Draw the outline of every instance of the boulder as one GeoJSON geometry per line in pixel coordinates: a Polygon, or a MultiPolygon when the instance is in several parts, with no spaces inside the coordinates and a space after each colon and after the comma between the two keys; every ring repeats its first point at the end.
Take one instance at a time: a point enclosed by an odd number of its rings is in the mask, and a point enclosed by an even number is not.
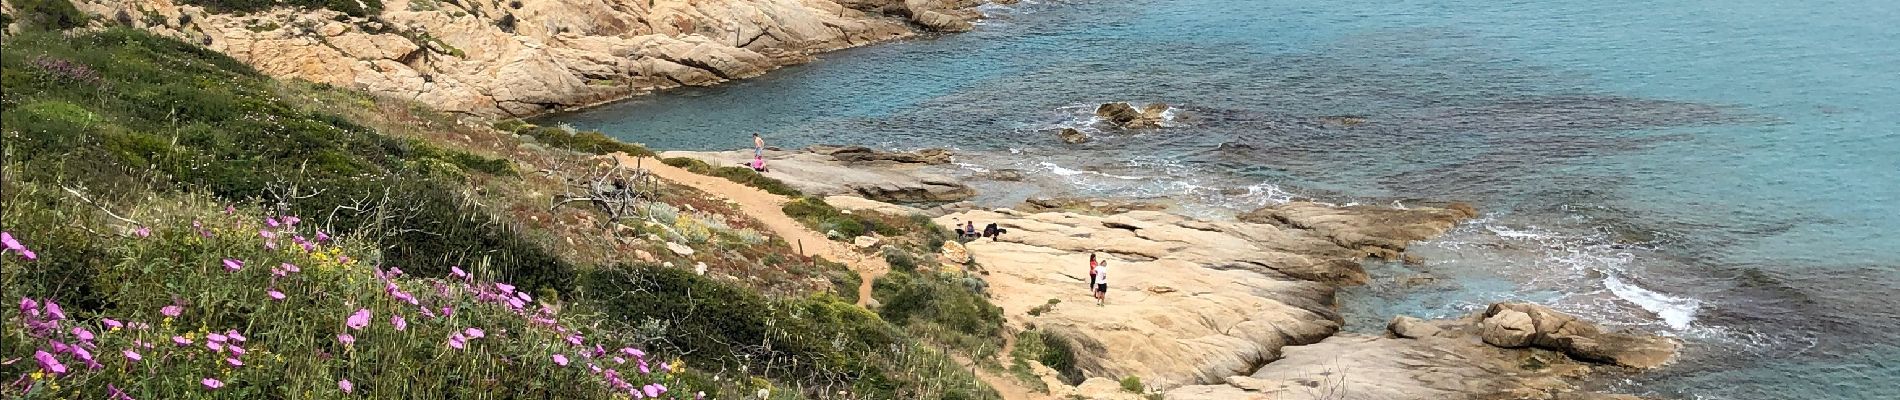
{"type": "Polygon", "coordinates": [[[1064,142],[1070,144],[1080,144],[1088,142],[1091,138],[1085,133],[1073,128],[1064,128],[1058,133],[1058,137],[1064,142]]]}
{"type": "Polygon", "coordinates": [[[955,241],[945,241],[941,249],[941,254],[946,261],[951,264],[965,264],[971,261],[972,257],[965,246],[955,241]]]}
{"type": "Polygon", "coordinates": [[[667,242],[665,246],[668,250],[677,255],[684,256],[691,256],[695,253],[694,249],[686,245],[674,242],[667,242]]]}
{"type": "Polygon", "coordinates": [[[879,238],[868,236],[858,236],[853,241],[854,246],[861,249],[868,249],[876,246],[882,242],[879,238]]]}
{"type": "Polygon", "coordinates": [[[1401,315],[1394,318],[1388,325],[1388,329],[1396,336],[1400,338],[1409,338],[1413,339],[1437,336],[1441,331],[1441,329],[1415,317],[1405,316],[1401,315]]]}
{"type": "Polygon", "coordinates": [[[1681,343],[1672,339],[1658,336],[1603,332],[1595,325],[1572,316],[1540,305],[1519,302],[1495,303],[1481,315],[1480,334],[1483,342],[1500,347],[1521,347],[1532,346],[1561,352],[1578,359],[1607,363],[1638,369],[1649,369],[1661,366],[1672,360],[1681,343]]]}

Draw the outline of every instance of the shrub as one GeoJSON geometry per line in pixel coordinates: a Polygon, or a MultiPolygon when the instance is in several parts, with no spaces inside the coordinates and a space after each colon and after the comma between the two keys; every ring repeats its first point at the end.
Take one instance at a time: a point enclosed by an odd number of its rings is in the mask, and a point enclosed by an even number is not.
{"type": "Polygon", "coordinates": [[[896,247],[886,247],[883,252],[883,256],[894,271],[911,272],[917,272],[920,261],[917,257],[906,251],[896,247]]]}
{"type": "Polygon", "coordinates": [[[1144,393],[1146,390],[1139,377],[1131,375],[1120,380],[1120,386],[1122,390],[1132,393],[1144,393]]]}
{"type": "Polygon", "coordinates": [[[87,15],[77,9],[70,0],[15,0],[10,2],[16,9],[18,21],[24,29],[35,30],[65,30],[85,26],[89,19],[87,15]]]}
{"type": "MultiPolygon", "coordinates": [[[[894,270],[873,282],[874,295],[883,303],[877,312],[887,320],[904,326],[926,321],[949,328],[957,334],[994,342],[1003,322],[1002,311],[980,295],[957,283],[955,279],[929,272],[911,273],[894,270]]],[[[939,338],[958,342],[964,338],[939,338]]]]}
{"type": "Polygon", "coordinates": [[[373,16],[381,12],[383,5],[380,0],[288,0],[284,1],[270,0],[185,0],[183,3],[202,6],[213,12],[222,13],[246,13],[266,10],[286,5],[307,9],[324,9],[342,12],[350,16],[361,17],[373,16]]]}

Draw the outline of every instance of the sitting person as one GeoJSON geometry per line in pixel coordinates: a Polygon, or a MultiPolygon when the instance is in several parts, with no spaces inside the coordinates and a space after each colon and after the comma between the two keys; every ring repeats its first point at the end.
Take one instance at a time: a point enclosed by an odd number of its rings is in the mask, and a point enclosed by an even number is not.
{"type": "Polygon", "coordinates": [[[755,158],[752,162],[750,166],[755,172],[769,172],[765,165],[763,158],[759,155],[755,155],[755,158]]]}
{"type": "Polygon", "coordinates": [[[982,233],[982,237],[986,237],[990,238],[994,241],[999,235],[1007,232],[1007,230],[999,227],[995,222],[987,224],[982,233]]]}

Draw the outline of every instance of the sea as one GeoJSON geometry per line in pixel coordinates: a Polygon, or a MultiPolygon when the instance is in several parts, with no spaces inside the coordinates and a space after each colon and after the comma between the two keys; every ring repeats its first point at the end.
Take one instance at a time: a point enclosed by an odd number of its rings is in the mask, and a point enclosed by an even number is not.
{"type": "Polygon", "coordinates": [[[973,32],[930,36],[820,55],[819,61],[716,87],[679,89],[543,119],[662,149],[724,150],[748,147],[754,132],[779,147],[848,143],[897,150],[944,146],[957,151],[957,173],[983,192],[976,202],[1004,207],[1032,196],[1102,197],[1166,203],[1196,217],[1219,218],[1291,200],[1407,207],[1458,200],[1476,205],[1483,215],[1409,251],[1425,260],[1416,264],[1368,262],[1374,282],[1340,292],[1348,330],[1377,333],[1392,316],[1457,317],[1504,299],[1541,302],[1622,329],[1656,332],[1685,341],[1678,361],[1648,374],[1613,372],[1590,383],[1596,389],[1669,399],[1900,399],[1900,170],[1900,0],[1765,1],[1294,0],[1025,1],[981,7],[987,16],[973,32]],[[1169,105],[1162,129],[1118,129],[1093,116],[1096,106],[1110,102],[1169,105]],[[1062,127],[1086,131],[1093,140],[1072,146],[1056,138],[1062,127]],[[1023,182],[985,181],[985,172],[1022,170],[1023,182]]]}

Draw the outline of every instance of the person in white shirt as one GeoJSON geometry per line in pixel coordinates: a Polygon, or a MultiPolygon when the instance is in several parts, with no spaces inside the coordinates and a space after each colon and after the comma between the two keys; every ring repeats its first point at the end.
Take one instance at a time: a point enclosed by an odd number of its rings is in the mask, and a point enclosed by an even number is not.
{"type": "Polygon", "coordinates": [[[1094,290],[1094,296],[1098,301],[1098,306],[1103,306],[1105,303],[1105,296],[1108,286],[1108,260],[1105,259],[1098,262],[1095,269],[1094,278],[1095,285],[1094,290]]]}

